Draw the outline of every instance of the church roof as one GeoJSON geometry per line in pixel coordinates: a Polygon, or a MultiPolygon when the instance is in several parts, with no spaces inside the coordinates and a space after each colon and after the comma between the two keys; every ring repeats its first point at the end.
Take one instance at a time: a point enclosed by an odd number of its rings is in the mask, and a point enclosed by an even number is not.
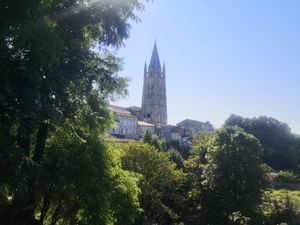
{"type": "Polygon", "coordinates": [[[155,41],[153,49],[151,58],[149,66],[149,70],[151,67],[151,69],[155,69],[161,71],[161,66],[160,62],[157,48],[156,41],[155,41]]]}

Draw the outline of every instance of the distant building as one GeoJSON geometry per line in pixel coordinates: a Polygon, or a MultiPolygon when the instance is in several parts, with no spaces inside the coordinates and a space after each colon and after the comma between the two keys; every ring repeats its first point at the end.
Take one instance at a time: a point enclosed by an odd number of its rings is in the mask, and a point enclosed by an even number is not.
{"type": "Polygon", "coordinates": [[[149,123],[154,124],[157,129],[163,126],[167,125],[167,108],[166,85],[166,75],[165,64],[162,69],[159,57],[156,42],[155,42],[150,62],[148,69],[146,63],[144,67],[144,78],[143,89],[142,102],[141,115],[140,120],[145,121],[149,123]]]}
{"type": "Polygon", "coordinates": [[[113,113],[115,121],[116,126],[110,129],[109,132],[110,134],[121,137],[127,137],[136,138],[139,136],[138,131],[138,118],[135,116],[126,108],[115,106],[109,105],[109,110],[113,113]]]}
{"type": "Polygon", "coordinates": [[[115,127],[111,128],[109,131],[110,134],[121,138],[133,138],[137,139],[138,137],[142,135],[148,130],[153,133],[154,133],[155,129],[154,125],[144,121],[139,121],[138,118],[138,113],[140,112],[140,108],[138,107],[128,107],[128,108],[117,106],[109,105],[109,109],[112,113],[114,116],[115,123],[115,127]]]}
{"type": "Polygon", "coordinates": [[[177,141],[179,141],[180,144],[182,140],[182,132],[180,128],[172,125],[166,125],[157,130],[158,136],[161,138],[166,140],[166,142],[177,141]]]}
{"type": "Polygon", "coordinates": [[[213,125],[208,122],[208,121],[204,123],[205,122],[202,122],[194,120],[187,119],[182,121],[178,123],[177,122],[177,127],[188,130],[190,130],[185,132],[190,132],[192,136],[196,134],[198,132],[213,132],[214,130],[214,129],[213,125]]]}
{"type": "Polygon", "coordinates": [[[109,106],[109,108],[114,115],[116,127],[110,129],[109,133],[122,138],[132,138],[136,139],[143,135],[147,131],[157,134],[159,137],[164,139],[168,142],[177,141],[181,144],[189,146],[190,144],[191,137],[198,132],[214,132],[214,127],[208,122],[203,123],[199,121],[187,119],[180,122],[175,126],[167,124],[167,107],[166,84],[166,72],[165,65],[161,66],[156,43],[155,41],[148,69],[146,62],[144,68],[144,76],[142,100],[142,107],[134,106],[125,108],[117,106],[109,106]]]}
{"type": "Polygon", "coordinates": [[[127,108],[128,110],[129,111],[135,116],[139,119],[141,119],[141,107],[136,106],[132,106],[127,108]]]}
{"type": "Polygon", "coordinates": [[[139,133],[139,135],[144,135],[146,131],[150,131],[152,133],[156,132],[155,131],[155,127],[154,125],[144,121],[138,121],[139,133]]]}

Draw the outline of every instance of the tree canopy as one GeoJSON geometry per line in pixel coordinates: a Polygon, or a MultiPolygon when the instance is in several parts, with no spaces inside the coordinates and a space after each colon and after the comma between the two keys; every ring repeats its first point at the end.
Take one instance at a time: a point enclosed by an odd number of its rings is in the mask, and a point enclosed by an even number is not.
{"type": "Polygon", "coordinates": [[[206,155],[207,161],[207,166],[203,171],[206,187],[216,194],[217,201],[219,201],[224,208],[225,212],[232,213],[236,211],[240,211],[244,215],[252,211],[260,201],[261,191],[264,185],[264,172],[261,166],[262,162],[261,157],[262,152],[261,147],[258,141],[253,135],[249,135],[239,128],[235,127],[228,127],[217,131],[208,150],[206,155]]]}
{"type": "Polygon", "coordinates": [[[261,147],[258,141],[255,137],[244,132],[241,128],[235,127],[227,127],[217,131],[212,134],[203,133],[196,136],[192,139],[194,144],[191,155],[185,162],[185,170],[188,180],[185,219],[185,224],[246,224],[247,216],[254,212],[261,199],[261,192],[265,183],[264,172],[261,166],[261,156],[262,152],[261,147]],[[233,222],[234,220],[241,221],[241,223],[233,222]]]}
{"type": "Polygon", "coordinates": [[[122,165],[124,169],[132,171],[141,175],[139,182],[139,186],[141,190],[140,201],[141,207],[143,211],[135,224],[172,224],[178,220],[178,212],[176,207],[181,200],[179,192],[183,183],[184,173],[180,170],[176,169],[176,165],[170,161],[167,154],[159,151],[150,145],[141,143],[134,143],[124,146],[124,153],[122,157],[122,165]]]}
{"type": "Polygon", "coordinates": [[[238,126],[242,128],[248,133],[253,135],[258,138],[263,148],[263,161],[269,165],[273,168],[278,170],[285,169],[296,169],[299,162],[300,150],[299,139],[296,135],[292,134],[290,129],[288,125],[273,118],[263,116],[256,118],[248,119],[250,118],[244,118],[236,115],[232,115],[226,120],[225,125],[234,126],[234,125],[238,126]]]}
{"type": "Polygon", "coordinates": [[[110,1],[76,0],[32,1],[3,0],[0,4],[0,20],[1,24],[0,43],[0,150],[0,166],[1,170],[0,193],[0,223],[8,224],[123,224],[132,222],[133,215],[138,211],[138,205],[136,201],[137,191],[134,180],[116,164],[117,159],[103,140],[103,136],[110,125],[111,119],[106,106],[109,98],[125,93],[126,81],[116,75],[121,66],[120,61],[109,49],[122,46],[123,40],[129,36],[130,20],[138,21],[135,11],[143,9],[143,2],[138,0],[110,1]],[[112,186],[115,192],[110,193],[112,186]],[[119,200],[123,198],[126,203],[119,200]],[[125,214],[124,209],[129,210],[125,214]]]}

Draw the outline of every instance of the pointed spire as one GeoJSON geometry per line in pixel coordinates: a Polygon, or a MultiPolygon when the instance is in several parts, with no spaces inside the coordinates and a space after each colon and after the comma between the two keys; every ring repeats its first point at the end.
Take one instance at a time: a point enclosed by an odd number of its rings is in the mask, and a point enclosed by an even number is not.
{"type": "Polygon", "coordinates": [[[158,53],[156,42],[156,39],[154,45],[151,58],[149,66],[149,71],[150,69],[155,70],[159,72],[161,71],[161,66],[158,53]]]}
{"type": "Polygon", "coordinates": [[[165,67],[165,61],[163,64],[163,74],[165,75],[166,70],[165,67]]]}
{"type": "Polygon", "coordinates": [[[144,76],[148,75],[147,74],[147,64],[145,60],[144,71],[144,76]]]}

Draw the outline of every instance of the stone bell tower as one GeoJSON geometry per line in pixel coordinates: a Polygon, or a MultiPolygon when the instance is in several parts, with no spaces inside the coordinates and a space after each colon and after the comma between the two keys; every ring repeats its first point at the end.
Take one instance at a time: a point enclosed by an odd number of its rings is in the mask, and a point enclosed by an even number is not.
{"type": "Polygon", "coordinates": [[[163,65],[163,69],[161,69],[161,66],[158,53],[156,42],[155,41],[150,62],[148,69],[146,63],[144,67],[144,76],[143,91],[142,102],[141,119],[147,122],[154,124],[158,128],[167,125],[167,109],[166,86],[166,74],[165,65],[163,65]]]}

